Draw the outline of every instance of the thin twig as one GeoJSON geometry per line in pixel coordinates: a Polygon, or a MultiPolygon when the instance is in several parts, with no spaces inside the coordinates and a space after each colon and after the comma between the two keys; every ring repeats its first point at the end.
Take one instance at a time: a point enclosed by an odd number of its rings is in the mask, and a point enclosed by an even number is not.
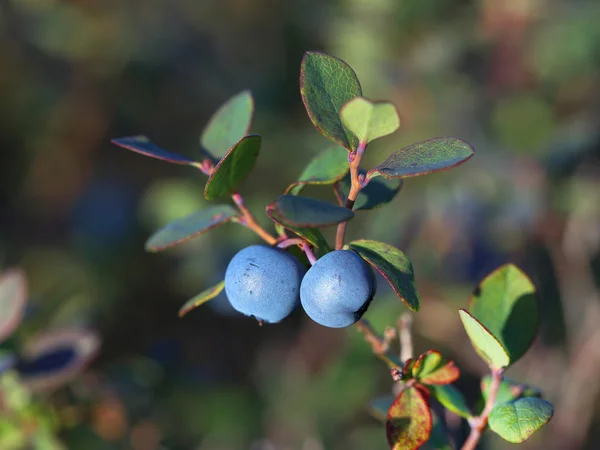
{"type": "Polygon", "coordinates": [[[381,337],[372,327],[370,323],[365,319],[361,319],[355,323],[356,328],[364,335],[365,341],[371,345],[373,353],[379,358],[387,364],[390,369],[397,369],[402,367],[397,357],[390,351],[390,345],[394,337],[387,331],[387,336],[381,337]]]}
{"type": "MultiPolygon", "coordinates": [[[[359,178],[359,171],[360,165],[366,146],[366,142],[360,142],[356,151],[349,154],[349,164],[351,180],[351,185],[349,193],[344,206],[349,209],[352,209],[360,191],[363,187],[359,178]]],[[[335,247],[338,251],[343,247],[348,221],[339,223],[336,234],[336,243],[335,247]]]]}
{"type": "Polygon", "coordinates": [[[413,318],[411,314],[405,311],[400,317],[397,322],[400,346],[400,357],[401,361],[406,361],[409,359],[413,358],[414,352],[413,348],[412,331],[412,326],[413,318]]]}
{"type": "Polygon", "coordinates": [[[492,378],[488,395],[484,408],[480,415],[469,420],[469,424],[471,428],[470,433],[461,450],[475,450],[487,425],[489,416],[496,402],[497,395],[503,378],[504,368],[492,370],[492,378]]]}
{"type": "Polygon", "coordinates": [[[291,238],[280,241],[277,245],[277,247],[282,248],[286,248],[295,245],[302,245],[304,241],[303,239],[299,238],[291,238]]]}
{"type": "Polygon", "coordinates": [[[236,192],[231,196],[234,202],[242,214],[243,215],[239,222],[240,223],[253,231],[269,244],[273,245],[277,244],[278,240],[277,238],[273,236],[261,227],[261,225],[257,222],[252,214],[246,206],[241,195],[236,192]]]}
{"type": "Polygon", "coordinates": [[[333,190],[339,205],[344,207],[345,202],[343,196],[343,192],[341,191],[341,187],[338,181],[333,186],[333,190]]]}

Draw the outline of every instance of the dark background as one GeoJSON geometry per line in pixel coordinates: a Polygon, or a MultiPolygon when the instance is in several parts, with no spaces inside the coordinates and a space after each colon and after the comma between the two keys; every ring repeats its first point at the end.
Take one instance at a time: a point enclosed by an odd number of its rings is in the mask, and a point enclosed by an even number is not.
{"type": "MultiPolygon", "coordinates": [[[[482,276],[508,260],[521,266],[537,283],[542,314],[540,333],[529,353],[507,375],[540,387],[557,409],[554,419],[522,448],[591,449],[599,448],[600,330],[600,139],[600,35],[598,2],[557,0],[403,0],[253,0],[0,0],[0,266],[24,268],[30,282],[30,310],[21,332],[30,333],[41,327],[87,326],[98,331],[104,340],[100,354],[80,379],[43,399],[59,411],[61,438],[68,449],[322,450],[386,449],[385,428],[366,413],[367,400],[391,391],[389,374],[355,330],[329,330],[312,323],[300,310],[279,325],[258,327],[254,321],[232,313],[224,295],[180,320],[176,311],[189,298],[222,278],[229,257],[258,239],[244,228],[228,225],[161,254],[146,254],[143,243],[154,230],[207,204],[202,195],[204,177],[196,170],[143,157],[110,144],[111,138],[143,133],[165,148],[190,156],[199,155],[198,137],[217,106],[247,87],[257,102],[252,132],[263,136],[262,156],[242,191],[251,210],[269,227],[263,208],[300,174],[305,163],[328,143],[310,124],[299,94],[299,67],[304,50],[323,50],[347,61],[356,70],[367,98],[390,100],[400,109],[401,131],[371,144],[364,161],[369,168],[403,145],[441,135],[455,135],[475,145],[476,157],[455,170],[409,180],[391,206],[359,215],[349,228],[349,237],[367,237],[398,245],[413,260],[423,307],[414,318],[415,352],[436,348],[455,359],[464,373],[458,385],[473,404],[485,369],[468,343],[457,314],[482,276]]],[[[380,293],[366,315],[380,331],[405,310],[381,279],[380,293]]],[[[501,449],[511,446],[489,434],[484,448],[501,449]]]]}

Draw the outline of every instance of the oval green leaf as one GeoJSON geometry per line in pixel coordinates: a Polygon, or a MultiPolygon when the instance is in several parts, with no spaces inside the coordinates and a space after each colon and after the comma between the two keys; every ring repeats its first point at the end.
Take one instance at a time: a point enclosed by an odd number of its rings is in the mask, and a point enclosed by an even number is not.
{"type": "Polygon", "coordinates": [[[233,146],[219,162],[215,167],[205,186],[204,195],[206,199],[213,200],[229,196],[233,194],[245,180],[255,165],[260,149],[261,141],[261,137],[257,135],[251,135],[243,138],[233,146]]]}
{"type": "Polygon", "coordinates": [[[460,308],[459,313],[464,327],[476,352],[483,358],[492,370],[503,368],[508,366],[510,362],[509,355],[500,342],[490,331],[468,312],[460,308]]]}
{"type": "Polygon", "coordinates": [[[316,228],[334,225],[348,220],[354,217],[354,213],[350,210],[331,203],[307,197],[288,195],[283,194],[276,201],[267,207],[267,214],[274,220],[283,224],[288,224],[293,227],[316,228]]]}
{"type": "Polygon", "coordinates": [[[24,384],[30,389],[36,391],[48,391],[53,390],[69,382],[79,374],[96,355],[100,347],[100,338],[98,334],[89,330],[73,329],[45,332],[34,337],[25,347],[21,355],[21,361],[17,364],[17,368],[20,372],[24,384]]]}
{"type": "Polygon", "coordinates": [[[485,326],[498,339],[509,354],[511,365],[524,355],[529,348],[536,334],[538,321],[538,310],[535,296],[536,288],[526,274],[513,264],[507,264],[494,271],[484,279],[476,289],[470,301],[469,313],[485,326]]]}
{"type": "MultiPolygon", "coordinates": [[[[541,397],[542,394],[539,388],[538,388],[524,384],[506,377],[503,377],[496,396],[496,404],[504,403],[523,397],[541,397]]],[[[487,375],[481,378],[481,388],[483,400],[487,401],[491,384],[491,375],[487,375]]]]}
{"type": "Polygon", "coordinates": [[[388,412],[386,423],[386,429],[389,446],[393,450],[411,450],[420,448],[429,438],[432,430],[432,417],[428,402],[423,393],[415,385],[404,389],[394,401],[388,412]]]}
{"type": "Polygon", "coordinates": [[[349,172],[348,155],[346,150],[339,146],[332,146],[314,157],[303,171],[297,181],[289,186],[284,193],[289,194],[298,195],[307,184],[322,184],[324,185],[333,184],[341,180],[349,172]]]}
{"type": "Polygon", "coordinates": [[[460,372],[454,361],[444,358],[441,353],[435,350],[430,350],[419,356],[413,368],[412,372],[414,378],[418,379],[421,383],[431,385],[442,385],[454,382],[459,378],[460,372]]]}
{"type": "Polygon", "coordinates": [[[215,156],[220,157],[224,154],[245,136],[249,133],[253,115],[254,107],[254,102],[252,94],[249,90],[245,90],[232,97],[219,108],[210,119],[201,136],[200,140],[201,146],[215,156]]]}
{"type": "Polygon", "coordinates": [[[357,137],[360,142],[368,143],[375,139],[391,134],[399,128],[400,124],[400,119],[396,107],[390,102],[372,102],[362,97],[356,97],[343,105],[340,112],[340,117],[344,126],[352,132],[357,137]]]}
{"type": "Polygon", "coordinates": [[[203,291],[186,302],[180,309],[178,314],[180,318],[184,317],[187,313],[194,309],[211,300],[220,294],[224,288],[224,281],[221,281],[212,287],[203,291]]]}
{"type": "Polygon", "coordinates": [[[339,116],[341,107],[350,100],[362,94],[361,86],[355,73],[348,64],[341,60],[321,52],[311,52],[305,53],[301,63],[300,86],[301,96],[310,119],[315,127],[327,138],[349,150],[354,150],[358,144],[358,139],[351,131],[344,126],[339,116]]]}
{"type": "Polygon", "coordinates": [[[416,312],[420,309],[420,300],[415,286],[413,266],[409,259],[397,248],[388,244],[371,240],[357,240],[348,244],[347,247],[355,251],[365,260],[381,273],[384,278],[388,281],[395,292],[409,309],[416,312]]]}
{"type": "Polygon", "coordinates": [[[368,409],[371,415],[376,419],[382,422],[386,422],[388,412],[392,405],[394,401],[394,396],[389,395],[376,398],[370,401],[368,405],[368,409]]]}
{"type": "Polygon", "coordinates": [[[465,162],[475,154],[472,146],[463,140],[452,137],[439,137],[411,145],[391,154],[385,161],[369,170],[367,174],[368,179],[381,175],[385,178],[404,178],[418,176],[449,169],[465,162]]]}
{"type": "Polygon", "coordinates": [[[526,440],[549,421],[552,417],[554,413],[553,406],[545,400],[538,398],[526,397],[510,402],[496,405],[492,410],[489,417],[488,423],[491,429],[507,441],[513,443],[520,443],[526,440]]]}
{"type": "MultiPolygon", "coordinates": [[[[371,210],[382,206],[392,201],[400,191],[403,185],[403,179],[393,179],[375,178],[370,180],[366,186],[362,188],[352,209],[355,211],[364,210],[371,210]]],[[[340,187],[346,198],[350,188],[350,176],[346,175],[340,182],[340,187]]],[[[360,173],[366,174],[366,171],[360,170],[360,173]]]]}
{"type": "Polygon", "coordinates": [[[185,165],[195,163],[196,161],[178,154],[163,149],[154,144],[148,137],[139,135],[140,136],[134,136],[112,139],[111,142],[116,145],[121,147],[150,157],[177,164],[185,165]]]}
{"type": "Polygon", "coordinates": [[[448,410],[464,418],[468,418],[472,416],[471,412],[462,393],[452,384],[446,384],[444,385],[430,385],[428,387],[433,396],[448,410]]]}
{"type": "Polygon", "coordinates": [[[215,205],[170,223],[153,234],[147,241],[145,245],[145,249],[150,252],[158,252],[174,246],[193,238],[214,228],[230,221],[238,216],[237,212],[231,205],[215,205]]]}
{"type": "Polygon", "coordinates": [[[11,268],[3,272],[0,276],[0,343],[10,337],[22,321],[24,309],[26,304],[28,295],[27,282],[25,274],[21,269],[11,268]]]}

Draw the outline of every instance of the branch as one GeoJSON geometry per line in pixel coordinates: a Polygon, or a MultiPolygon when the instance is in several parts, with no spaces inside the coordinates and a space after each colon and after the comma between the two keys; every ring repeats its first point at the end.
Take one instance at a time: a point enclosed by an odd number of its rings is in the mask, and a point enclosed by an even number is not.
{"type": "Polygon", "coordinates": [[[398,359],[390,350],[390,344],[396,336],[396,333],[394,329],[390,327],[386,329],[383,337],[379,336],[366,319],[361,319],[355,323],[356,328],[364,335],[365,341],[371,345],[373,353],[379,358],[387,364],[390,369],[396,369],[401,368],[398,359]]]}
{"type": "Polygon", "coordinates": [[[487,400],[483,410],[479,417],[474,417],[469,420],[471,431],[461,450],[475,450],[487,425],[489,416],[496,402],[497,394],[503,378],[504,368],[492,370],[492,378],[489,392],[487,400]]]}
{"type": "MultiPolygon", "coordinates": [[[[360,164],[366,148],[366,142],[360,142],[355,152],[350,152],[348,156],[351,179],[351,185],[347,200],[346,199],[345,208],[352,209],[360,191],[363,186],[359,174],[360,164]]],[[[339,223],[336,234],[336,242],[335,249],[340,250],[343,246],[348,221],[339,223]]]]}
{"type": "Polygon", "coordinates": [[[261,227],[261,225],[257,222],[252,214],[246,206],[241,195],[236,192],[231,196],[234,202],[242,214],[243,216],[238,223],[240,223],[253,231],[265,241],[269,244],[274,245],[278,243],[278,239],[273,236],[261,227]]]}
{"type": "Polygon", "coordinates": [[[403,362],[414,357],[413,356],[412,327],[413,318],[411,314],[405,311],[398,320],[398,326],[400,346],[400,358],[403,362]]]}

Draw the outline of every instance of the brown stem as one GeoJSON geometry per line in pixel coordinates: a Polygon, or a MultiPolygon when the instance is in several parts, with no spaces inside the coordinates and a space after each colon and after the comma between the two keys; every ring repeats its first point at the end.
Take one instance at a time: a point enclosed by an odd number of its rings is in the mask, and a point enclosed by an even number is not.
{"type": "Polygon", "coordinates": [[[504,368],[492,370],[492,378],[489,392],[487,400],[483,410],[479,416],[471,418],[469,421],[471,427],[471,431],[461,450],[475,450],[487,425],[489,416],[496,402],[496,399],[503,377],[504,368]]]}
{"type": "Polygon", "coordinates": [[[412,316],[409,312],[404,312],[398,320],[398,324],[400,347],[400,357],[401,361],[406,361],[409,359],[413,358],[412,327],[412,316]]]}
{"type": "Polygon", "coordinates": [[[339,205],[343,206],[345,203],[339,182],[335,182],[333,186],[333,190],[339,205]]]}
{"type": "MultiPolygon", "coordinates": [[[[345,207],[349,209],[352,209],[360,191],[362,188],[359,178],[359,171],[360,165],[366,146],[366,142],[360,142],[357,148],[356,152],[351,152],[349,155],[349,164],[351,180],[351,185],[348,197],[346,200],[345,207]]],[[[339,250],[343,247],[348,221],[339,223],[336,234],[336,242],[335,249],[339,250]]]]}
{"type": "Polygon", "coordinates": [[[401,368],[397,362],[396,364],[397,358],[390,352],[389,347],[393,338],[388,331],[388,336],[382,337],[374,330],[369,322],[365,319],[361,319],[355,323],[355,327],[364,335],[365,341],[371,345],[373,353],[379,358],[387,364],[390,369],[396,369],[401,368]]]}
{"type": "Polygon", "coordinates": [[[261,227],[261,225],[257,222],[252,214],[246,206],[241,195],[237,192],[232,195],[232,199],[242,214],[243,215],[240,221],[241,225],[242,224],[253,231],[259,236],[266,242],[271,245],[277,245],[278,239],[273,236],[261,227]]]}

